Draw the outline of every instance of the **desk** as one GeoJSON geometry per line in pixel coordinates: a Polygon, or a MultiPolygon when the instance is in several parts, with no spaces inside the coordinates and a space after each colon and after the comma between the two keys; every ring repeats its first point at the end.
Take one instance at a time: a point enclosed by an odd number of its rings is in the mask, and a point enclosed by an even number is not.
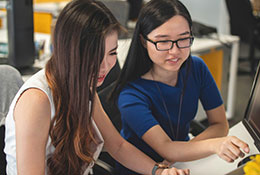
{"type": "Polygon", "coordinates": [[[66,5],[69,1],[67,2],[57,2],[41,3],[35,3],[33,6],[35,12],[39,12],[50,13],[55,17],[57,17],[60,12],[66,5]]]}
{"type": "MultiPolygon", "coordinates": [[[[178,168],[189,168],[191,172],[191,174],[189,175],[223,175],[237,168],[237,165],[241,158],[237,159],[234,163],[229,163],[221,159],[216,155],[211,155],[209,157],[194,161],[179,163],[175,163],[174,166],[178,168]]],[[[250,148],[250,152],[248,155],[259,153],[253,142],[253,140],[249,133],[247,131],[242,122],[239,122],[239,123],[232,127],[229,132],[229,135],[235,136],[241,139],[247,143],[248,143],[250,148]]]]}
{"type": "MultiPolygon", "coordinates": [[[[69,2],[61,2],[53,3],[55,2],[51,2],[49,3],[34,3],[33,6],[33,10],[37,12],[44,12],[54,14],[52,15],[57,16],[62,8],[69,2]]],[[[6,7],[8,4],[8,2],[2,1],[4,2],[0,2],[0,9],[6,9],[6,7]]]]}
{"type": "MultiPolygon", "coordinates": [[[[53,2],[51,3],[33,3],[33,8],[34,14],[33,18],[34,26],[34,31],[37,32],[46,33],[50,34],[51,32],[51,26],[53,19],[55,19],[57,17],[61,10],[68,2],[56,2],[58,3],[53,2]]],[[[9,8],[10,10],[10,3],[6,2],[0,2],[0,9],[4,9],[9,8]]]]}
{"type": "MultiPolygon", "coordinates": [[[[49,58],[51,54],[50,45],[50,36],[49,34],[39,33],[34,33],[34,41],[38,41],[39,42],[43,40],[45,41],[44,49],[44,53],[41,55],[39,59],[35,59],[35,61],[33,67],[42,68],[44,67],[49,58]]],[[[7,30],[0,30],[0,42],[7,43],[8,40],[7,35],[7,30]]],[[[23,76],[24,81],[25,81],[32,75],[25,75],[27,76],[23,76]]]]}
{"type": "Polygon", "coordinates": [[[199,55],[204,52],[214,48],[221,47],[224,43],[230,45],[231,45],[231,54],[229,72],[229,78],[228,85],[226,113],[227,118],[230,119],[233,117],[234,113],[234,106],[236,89],[237,69],[238,62],[239,46],[239,37],[230,35],[222,35],[218,36],[216,35],[212,35],[213,39],[207,38],[196,38],[193,45],[191,49],[192,54],[197,54],[199,55]]]}
{"type": "MultiPolygon", "coordinates": [[[[45,45],[44,54],[50,55],[51,51],[50,50],[50,36],[49,34],[39,33],[34,33],[34,40],[37,41],[45,40],[45,45]]],[[[7,30],[0,30],[0,42],[7,43],[8,41],[7,34],[7,30]]]]}
{"type": "MultiPolygon", "coordinates": [[[[234,106],[236,89],[237,69],[238,60],[239,48],[239,37],[230,35],[222,35],[218,36],[216,35],[212,35],[211,38],[195,38],[194,42],[191,48],[191,50],[192,54],[196,55],[200,55],[210,51],[212,49],[223,47],[223,43],[230,45],[231,45],[231,57],[229,71],[229,79],[228,84],[227,101],[226,114],[228,119],[232,119],[234,112],[234,106]]],[[[127,54],[131,41],[131,39],[125,39],[127,40],[123,40],[119,41],[118,53],[119,63],[122,68],[123,64],[127,54]]]]}
{"type": "Polygon", "coordinates": [[[7,2],[3,1],[0,1],[0,9],[5,9],[6,7],[7,2]]]}

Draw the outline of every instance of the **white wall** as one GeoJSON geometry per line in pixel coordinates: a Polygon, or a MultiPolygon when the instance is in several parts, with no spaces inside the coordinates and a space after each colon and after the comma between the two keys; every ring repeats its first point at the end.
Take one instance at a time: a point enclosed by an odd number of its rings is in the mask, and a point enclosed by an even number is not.
{"type": "Polygon", "coordinates": [[[183,2],[188,9],[191,14],[193,20],[196,21],[200,22],[206,25],[212,26],[217,28],[219,34],[220,33],[225,34],[229,34],[229,18],[225,2],[225,0],[181,0],[179,1],[183,2]]]}

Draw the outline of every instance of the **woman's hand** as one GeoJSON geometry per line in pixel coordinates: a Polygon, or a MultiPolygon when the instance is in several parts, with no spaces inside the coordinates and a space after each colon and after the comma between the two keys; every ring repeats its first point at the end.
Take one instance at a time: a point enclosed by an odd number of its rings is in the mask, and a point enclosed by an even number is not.
{"type": "Polygon", "coordinates": [[[216,147],[215,151],[218,156],[228,162],[232,162],[238,158],[239,157],[244,157],[244,152],[247,153],[249,153],[249,147],[246,143],[234,136],[226,136],[228,137],[216,138],[216,147]]]}
{"type": "Polygon", "coordinates": [[[162,175],[189,175],[190,173],[189,169],[179,169],[172,167],[173,168],[165,169],[160,169],[161,171],[160,173],[158,169],[158,172],[159,174],[162,175]]]}

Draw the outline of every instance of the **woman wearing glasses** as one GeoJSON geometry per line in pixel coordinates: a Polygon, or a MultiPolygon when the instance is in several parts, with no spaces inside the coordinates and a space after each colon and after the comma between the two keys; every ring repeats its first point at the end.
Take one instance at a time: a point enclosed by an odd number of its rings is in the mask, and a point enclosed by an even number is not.
{"type": "MultiPolygon", "coordinates": [[[[225,137],[228,132],[228,124],[222,99],[213,78],[203,60],[190,54],[190,48],[194,40],[191,29],[192,21],[189,13],[185,6],[178,0],[152,0],[143,7],[140,13],[126,60],[115,89],[112,93],[112,97],[116,99],[121,114],[122,122],[122,126],[121,135],[127,140],[158,162],[166,161],[170,162],[185,161],[189,161],[205,157],[215,153],[224,160],[231,162],[249,151],[247,144],[235,137],[225,137]],[[188,135],[191,121],[193,120],[196,114],[199,100],[201,101],[207,115],[209,123],[209,127],[194,138],[190,140],[188,135]]],[[[129,170],[118,164],[118,168],[121,174],[130,174],[129,170]]]]}

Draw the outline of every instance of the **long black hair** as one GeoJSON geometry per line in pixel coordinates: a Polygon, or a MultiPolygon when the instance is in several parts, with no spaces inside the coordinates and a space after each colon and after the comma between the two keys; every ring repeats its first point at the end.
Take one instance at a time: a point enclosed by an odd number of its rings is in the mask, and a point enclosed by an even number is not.
{"type": "MultiPolygon", "coordinates": [[[[147,72],[152,68],[153,63],[150,58],[148,54],[147,50],[143,45],[141,40],[141,36],[146,36],[155,29],[163,24],[171,18],[177,15],[183,16],[187,21],[191,31],[192,24],[192,20],[190,14],[185,6],[178,0],[151,0],[143,7],[139,15],[134,33],[132,39],[128,54],[125,61],[124,65],[118,80],[115,85],[115,87],[111,93],[110,97],[114,102],[117,98],[120,92],[127,83],[134,80],[138,78],[147,72]]],[[[189,61],[190,59],[185,60],[189,61]]]]}

